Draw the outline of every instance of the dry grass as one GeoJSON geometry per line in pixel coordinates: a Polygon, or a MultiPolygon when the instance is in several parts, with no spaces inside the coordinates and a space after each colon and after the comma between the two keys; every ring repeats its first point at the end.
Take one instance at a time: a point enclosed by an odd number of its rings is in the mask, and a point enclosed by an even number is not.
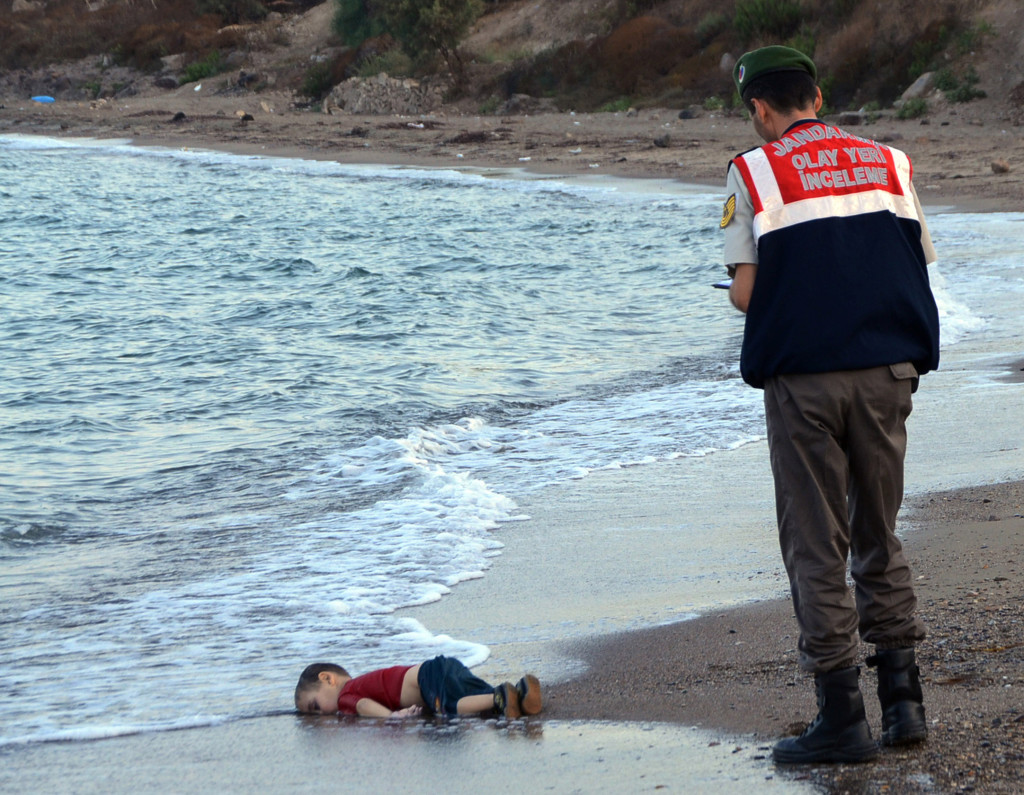
{"type": "MultiPolygon", "coordinates": [[[[514,92],[556,98],[562,106],[586,110],[628,101],[638,105],[666,97],[674,104],[702,104],[712,95],[731,106],[733,90],[729,73],[719,67],[722,56],[774,41],[768,33],[741,41],[733,23],[737,0],[547,0],[543,3],[532,1],[494,4],[515,12],[487,14],[478,27],[492,31],[487,43],[498,48],[491,58],[479,57],[490,80],[479,92],[484,96],[508,96],[514,92]]],[[[809,51],[816,61],[832,107],[856,106],[870,100],[891,101],[930,63],[955,52],[954,37],[972,24],[972,15],[986,4],[981,0],[889,0],[867,3],[852,0],[802,0],[802,25],[789,43],[809,51]]],[[[51,0],[45,12],[13,13],[0,10],[0,69],[31,67],[109,53],[118,63],[148,70],[159,68],[162,56],[184,53],[187,61],[205,57],[215,50],[254,49],[271,37],[253,36],[254,26],[224,26],[224,17],[196,14],[196,0],[117,2],[97,12],[88,12],[82,0],[51,0]]],[[[349,72],[352,65],[339,57],[323,79],[332,80],[349,72]]],[[[292,0],[304,6],[315,0],[292,0]]]]}
{"type": "Polygon", "coordinates": [[[36,67],[56,62],[75,60],[93,55],[109,54],[119,63],[147,70],[159,68],[161,56],[181,53],[197,57],[218,49],[227,49],[244,44],[244,33],[234,26],[222,32],[224,17],[212,14],[198,15],[194,0],[161,0],[156,4],[149,2],[115,3],[93,12],[80,0],[51,0],[44,11],[13,13],[6,10],[0,18],[0,68],[8,69],[36,67]]]}
{"type": "MultiPolygon", "coordinates": [[[[916,76],[949,53],[955,56],[955,36],[971,27],[973,14],[985,4],[980,0],[888,0],[883,3],[865,3],[852,0],[804,0],[801,24],[791,39],[781,42],[771,33],[771,19],[765,18],[765,32],[743,40],[732,23],[736,0],[669,0],[658,3],[644,3],[647,12],[617,25],[605,36],[572,42],[540,54],[527,65],[519,64],[504,76],[505,91],[558,97],[560,103],[580,109],[593,109],[625,97],[640,105],[653,98],[671,97],[673,104],[700,103],[714,95],[731,105],[733,90],[728,73],[720,68],[721,56],[769,43],[784,43],[804,49],[815,58],[831,106],[839,108],[857,106],[873,99],[887,104],[896,98],[916,76]]],[[[501,84],[487,86],[493,91],[501,84]]]]}
{"type": "Polygon", "coordinates": [[[917,0],[895,0],[884,4],[861,4],[853,10],[847,21],[829,35],[821,37],[815,56],[820,69],[831,78],[832,103],[839,105],[860,104],[871,99],[887,102],[894,100],[911,81],[924,71],[928,70],[947,52],[956,33],[969,27],[970,9],[976,3],[953,0],[946,2],[924,3],[917,0]]]}

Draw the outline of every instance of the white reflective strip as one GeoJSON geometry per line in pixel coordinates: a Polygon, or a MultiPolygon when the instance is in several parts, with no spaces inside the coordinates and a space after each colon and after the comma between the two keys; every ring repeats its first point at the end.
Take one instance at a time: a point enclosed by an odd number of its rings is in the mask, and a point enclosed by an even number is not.
{"type": "Polygon", "coordinates": [[[782,206],[781,192],[766,153],[761,148],[745,154],[742,159],[747,163],[756,191],[765,211],[776,210],[782,206]]]}
{"type": "Polygon", "coordinates": [[[874,190],[838,196],[829,195],[793,202],[771,212],[766,211],[755,216],[753,225],[755,241],[763,234],[804,222],[831,217],[848,217],[875,212],[888,211],[904,219],[919,220],[911,195],[899,196],[880,190],[874,190]]]}
{"type": "Polygon", "coordinates": [[[911,196],[911,165],[908,157],[904,152],[894,149],[889,149],[893,157],[898,179],[904,195],[911,196]]]}

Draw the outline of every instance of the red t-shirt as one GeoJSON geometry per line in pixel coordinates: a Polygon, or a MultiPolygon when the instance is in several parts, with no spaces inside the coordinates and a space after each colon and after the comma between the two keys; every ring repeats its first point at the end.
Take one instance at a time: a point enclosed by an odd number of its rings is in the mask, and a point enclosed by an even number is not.
{"type": "Polygon", "coordinates": [[[396,666],[378,670],[350,679],[344,686],[338,696],[338,711],[347,714],[358,714],[356,706],[361,699],[369,698],[395,712],[402,708],[400,700],[405,674],[414,666],[396,666]]]}

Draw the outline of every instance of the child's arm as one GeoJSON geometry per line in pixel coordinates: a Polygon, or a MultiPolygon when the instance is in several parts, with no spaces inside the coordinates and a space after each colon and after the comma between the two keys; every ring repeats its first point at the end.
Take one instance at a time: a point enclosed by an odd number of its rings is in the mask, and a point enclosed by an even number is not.
{"type": "Polygon", "coordinates": [[[372,699],[368,698],[362,698],[356,703],[356,708],[358,716],[383,718],[392,717],[413,717],[422,714],[422,707],[418,706],[413,706],[395,711],[390,711],[387,707],[372,699]]]}

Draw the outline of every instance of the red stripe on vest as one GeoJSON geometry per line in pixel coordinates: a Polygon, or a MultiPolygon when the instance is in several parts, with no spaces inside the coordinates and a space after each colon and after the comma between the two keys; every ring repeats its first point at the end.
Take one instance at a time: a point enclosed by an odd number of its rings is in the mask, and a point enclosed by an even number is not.
{"type": "Polygon", "coordinates": [[[849,136],[841,131],[823,124],[806,124],[788,132],[780,139],[762,147],[779,187],[782,200],[786,204],[805,199],[834,195],[839,196],[878,190],[901,196],[904,192],[899,180],[892,152],[889,148],[876,143],[849,136]]]}

